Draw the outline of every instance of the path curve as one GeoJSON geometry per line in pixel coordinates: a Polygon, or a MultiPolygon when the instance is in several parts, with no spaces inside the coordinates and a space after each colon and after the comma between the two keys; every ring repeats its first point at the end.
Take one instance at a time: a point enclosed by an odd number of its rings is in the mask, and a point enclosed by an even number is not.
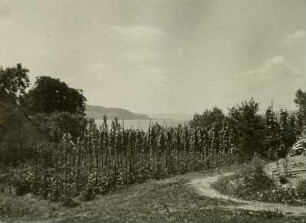
{"type": "Polygon", "coordinates": [[[253,211],[270,211],[282,213],[289,216],[306,216],[306,206],[291,206],[286,204],[276,203],[271,203],[255,201],[248,201],[232,197],[222,194],[211,186],[216,182],[222,177],[229,176],[234,174],[233,172],[229,172],[224,174],[218,174],[211,176],[206,176],[202,178],[197,178],[191,181],[188,185],[194,188],[199,195],[208,197],[213,198],[226,200],[231,201],[238,203],[238,205],[223,205],[217,206],[223,209],[233,210],[238,209],[253,211]]]}

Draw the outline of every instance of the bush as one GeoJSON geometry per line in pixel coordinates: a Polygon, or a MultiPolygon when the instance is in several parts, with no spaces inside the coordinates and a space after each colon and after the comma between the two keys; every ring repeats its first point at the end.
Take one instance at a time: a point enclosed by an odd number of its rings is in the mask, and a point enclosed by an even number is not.
{"type": "Polygon", "coordinates": [[[279,178],[279,182],[282,184],[287,184],[289,181],[287,177],[283,175],[282,174],[279,178]]]}
{"type": "MultiPolygon", "coordinates": [[[[232,176],[225,177],[221,178],[218,182],[213,185],[216,189],[223,193],[237,197],[249,200],[257,200],[267,202],[296,203],[298,199],[306,199],[306,179],[300,182],[297,188],[277,186],[271,178],[264,172],[263,167],[263,162],[259,159],[254,159],[251,164],[247,165],[244,169],[232,176]]],[[[283,184],[288,183],[288,178],[285,176],[280,176],[279,181],[283,184]]]]}
{"type": "Polygon", "coordinates": [[[220,191],[227,194],[242,198],[253,199],[257,200],[260,197],[267,191],[269,191],[275,187],[274,181],[265,173],[263,169],[264,165],[263,161],[256,157],[250,164],[245,166],[242,170],[232,176],[222,178],[215,184],[213,186],[220,191]]]}
{"type": "Polygon", "coordinates": [[[301,198],[306,199],[306,180],[301,180],[303,181],[300,181],[298,186],[297,188],[297,192],[300,197],[301,198]]]}
{"type": "Polygon", "coordinates": [[[70,135],[71,135],[73,141],[76,141],[77,138],[81,136],[85,129],[87,124],[87,120],[83,117],[79,115],[73,114],[67,112],[63,112],[59,113],[55,113],[47,114],[43,113],[35,115],[34,119],[39,126],[39,127],[43,132],[49,136],[51,140],[55,142],[59,142],[64,135],[68,133],[70,135]]]}
{"type": "Polygon", "coordinates": [[[243,185],[240,186],[246,187],[248,188],[247,190],[251,193],[256,191],[260,191],[267,190],[275,186],[273,179],[272,179],[265,173],[264,168],[264,163],[261,159],[257,158],[255,158],[239,175],[238,173],[238,177],[242,179],[243,185]]]}

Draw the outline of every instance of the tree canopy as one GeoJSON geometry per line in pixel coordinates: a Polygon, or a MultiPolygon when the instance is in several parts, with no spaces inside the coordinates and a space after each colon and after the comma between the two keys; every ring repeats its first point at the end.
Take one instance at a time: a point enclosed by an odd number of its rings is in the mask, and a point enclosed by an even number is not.
{"type": "Polygon", "coordinates": [[[24,101],[32,113],[45,113],[49,114],[55,112],[68,112],[74,114],[85,115],[85,103],[86,99],[83,95],[82,90],[71,88],[65,83],[57,79],[46,76],[40,76],[42,77],[37,77],[35,85],[28,93],[25,97],[24,101]]]}
{"type": "Polygon", "coordinates": [[[254,153],[262,154],[263,142],[263,137],[264,123],[262,117],[259,115],[257,113],[259,109],[258,103],[251,98],[249,101],[245,101],[229,109],[229,118],[231,127],[235,133],[235,137],[234,142],[235,147],[239,149],[241,155],[246,156],[253,157],[254,153]]]}
{"type": "Polygon", "coordinates": [[[38,114],[33,118],[41,130],[48,135],[50,139],[54,142],[59,142],[62,138],[64,135],[68,133],[73,141],[76,141],[78,137],[82,136],[81,135],[85,130],[86,126],[89,121],[83,117],[77,114],[72,114],[67,112],[63,112],[59,113],[56,112],[49,114],[42,113],[38,114]]]}
{"type": "Polygon", "coordinates": [[[191,120],[190,125],[193,127],[197,127],[210,129],[214,127],[215,127],[219,128],[224,120],[225,116],[221,109],[217,107],[215,107],[211,110],[206,110],[201,114],[195,114],[192,121],[191,120]]]}
{"type": "Polygon", "coordinates": [[[298,113],[299,119],[300,120],[298,120],[301,126],[299,127],[303,128],[301,127],[306,124],[306,92],[304,92],[300,89],[296,91],[294,102],[298,107],[299,111],[298,109],[299,115],[298,113]]]}
{"type": "Polygon", "coordinates": [[[17,64],[17,66],[15,67],[10,67],[5,69],[1,68],[0,69],[0,95],[4,95],[9,96],[15,99],[16,99],[24,94],[27,87],[28,88],[30,84],[30,83],[28,75],[29,70],[24,68],[23,69],[21,64],[17,64]]]}

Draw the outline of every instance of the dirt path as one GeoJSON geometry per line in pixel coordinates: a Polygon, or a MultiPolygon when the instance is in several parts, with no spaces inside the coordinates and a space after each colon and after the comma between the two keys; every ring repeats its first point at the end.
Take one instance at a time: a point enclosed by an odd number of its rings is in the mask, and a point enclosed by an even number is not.
{"type": "Polygon", "coordinates": [[[306,216],[306,206],[291,206],[286,204],[276,203],[270,203],[255,201],[248,201],[231,197],[220,193],[212,187],[212,184],[218,181],[218,179],[222,177],[227,176],[234,174],[233,172],[229,172],[229,173],[213,175],[214,176],[208,176],[201,178],[194,179],[188,184],[196,190],[199,195],[203,196],[231,201],[238,203],[238,205],[218,206],[219,207],[225,209],[233,210],[237,209],[241,209],[253,211],[267,211],[280,212],[286,215],[297,216],[306,216]]]}

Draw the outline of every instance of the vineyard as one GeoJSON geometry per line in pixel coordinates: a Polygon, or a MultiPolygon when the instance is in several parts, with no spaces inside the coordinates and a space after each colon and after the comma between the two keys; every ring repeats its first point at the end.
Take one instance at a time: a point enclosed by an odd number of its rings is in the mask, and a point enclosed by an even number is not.
{"type": "Polygon", "coordinates": [[[228,166],[234,163],[247,163],[256,156],[268,160],[275,160],[281,157],[285,157],[298,137],[302,133],[306,115],[304,107],[305,93],[298,89],[296,95],[295,102],[299,107],[298,112],[289,114],[285,109],[275,113],[272,104],[265,113],[259,114],[259,104],[252,98],[228,109],[228,113],[224,114],[222,110],[216,107],[211,110],[206,110],[201,114],[195,114],[192,120],[184,125],[180,125],[168,127],[154,123],[150,123],[147,131],[136,129],[127,128],[116,119],[109,125],[107,118],[98,126],[95,121],[86,117],[85,108],[86,99],[81,90],[71,88],[65,83],[57,79],[46,76],[38,77],[35,84],[26,94],[25,90],[29,85],[28,70],[18,63],[16,67],[0,70],[0,76],[4,84],[0,89],[1,102],[0,137],[0,190],[5,191],[5,187],[14,188],[16,195],[31,193],[52,201],[69,201],[73,198],[84,200],[91,200],[98,194],[103,194],[132,184],[144,182],[153,179],[161,179],[194,171],[211,169],[224,166],[228,166]]]}
{"type": "Polygon", "coordinates": [[[64,198],[80,197],[86,200],[92,199],[95,194],[102,194],[123,186],[135,183],[140,183],[150,179],[159,179],[198,170],[207,169],[229,164],[234,161],[234,154],[229,151],[231,140],[226,128],[219,132],[207,132],[203,130],[193,129],[187,126],[179,126],[175,128],[164,128],[157,124],[151,126],[148,132],[133,130],[125,130],[117,122],[113,122],[111,130],[104,124],[98,129],[93,125],[88,128],[85,135],[75,143],[66,135],[60,143],[38,142],[12,146],[1,146],[1,165],[15,164],[24,160],[28,160],[28,165],[14,173],[16,177],[10,177],[7,182],[18,187],[17,194],[32,192],[51,200],[60,200],[64,198]],[[10,159],[13,156],[15,160],[10,159]]]}
{"type": "MultiPolygon", "coordinates": [[[[151,179],[160,179],[199,170],[205,170],[232,164],[236,162],[245,162],[252,158],[256,153],[267,159],[272,159],[278,151],[277,148],[285,146],[289,128],[291,123],[285,111],[278,121],[269,109],[264,119],[265,123],[264,128],[255,131],[262,133],[263,141],[258,150],[254,147],[252,152],[249,147],[245,148],[247,144],[240,144],[246,141],[241,135],[237,128],[233,128],[233,124],[226,119],[217,124],[204,128],[187,125],[167,128],[158,124],[151,124],[147,132],[138,130],[126,129],[115,119],[109,127],[106,120],[98,127],[93,121],[89,122],[81,137],[74,141],[69,134],[63,134],[60,142],[23,142],[1,145],[0,161],[1,169],[6,170],[6,174],[0,175],[0,182],[5,184],[15,186],[17,195],[22,195],[30,192],[53,201],[70,200],[77,197],[83,200],[90,200],[97,194],[103,194],[136,183],[141,183],[151,179]],[[278,126],[277,136],[272,135],[274,126],[278,126]]],[[[254,144],[256,135],[249,141],[254,144]]],[[[248,119],[249,125],[252,119],[248,119]]]]}

